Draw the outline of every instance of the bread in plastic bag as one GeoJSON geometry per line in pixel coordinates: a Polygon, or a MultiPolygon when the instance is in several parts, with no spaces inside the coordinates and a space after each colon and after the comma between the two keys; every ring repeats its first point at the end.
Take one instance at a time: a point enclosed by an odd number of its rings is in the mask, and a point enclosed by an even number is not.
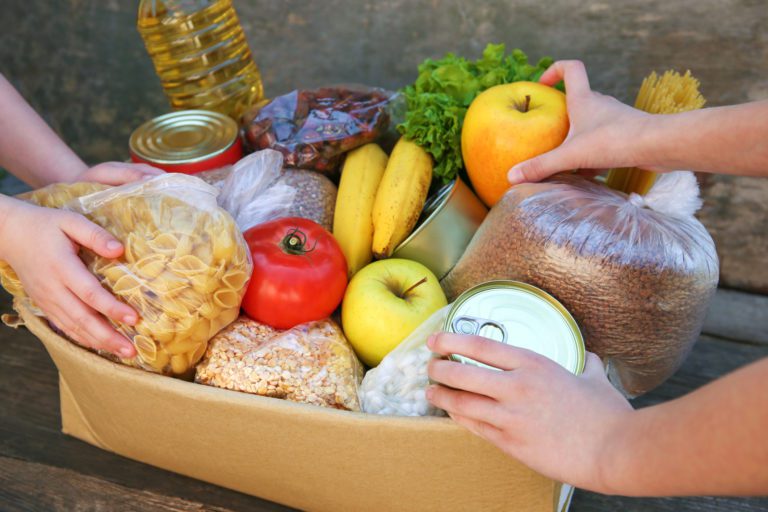
{"type": "MultiPolygon", "coordinates": [[[[151,371],[175,375],[185,374],[203,357],[209,338],[238,317],[241,300],[252,271],[250,256],[242,236],[230,215],[216,205],[216,189],[196,178],[180,174],[165,174],[151,179],[80,195],[84,185],[55,185],[26,196],[27,200],[52,207],[62,207],[82,214],[108,231],[124,244],[125,252],[119,259],[105,259],[83,249],[80,254],[87,267],[105,287],[139,312],[139,321],[134,327],[118,323],[114,326],[134,343],[138,356],[121,362],[151,371]]],[[[4,281],[16,277],[5,274],[4,281]]]]}
{"type": "Polygon", "coordinates": [[[356,411],[360,410],[357,392],[362,376],[363,368],[346,339],[340,327],[329,319],[301,324],[285,331],[281,331],[242,316],[212,339],[205,356],[196,369],[195,382],[221,388],[326,407],[356,411]]]}
{"type": "Polygon", "coordinates": [[[427,368],[429,360],[435,357],[426,345],[426,341],[431,334],[441,331],[451,307],[449,304],[435,312],[409,335],[381,361],[378,366],[368,371],[363,379],[359,393],[362,411],[373,414],[407,416],[445,415],[444,411],[436,408],[426,399],[425,390],[429,383],[427,368]]]}
{"type": "Polygon", "coordinates": [[[562,175],[543,183],[524,184],[513,187],[491,211],[473,238],[463,256],[441,283],[450,301],[474,285],[494,279],[508,279],[528,282],[554,295],[575,317],[584,335],[587,348],[602,357],[607,364],[611,381],[627,396],[638,396],[658,386],[679,368],[699,334],[707,308],[718,282],[719,266],[713,239],[694,215],[700,204],[695,176],[686,170],[662,175],[646,197],[616,192],[599,183],[576,176],[562,175]]]}
{"type": "Polygon", "coordinates": [[[258,104],[244,115],[246,138],[255,150],[270,148],[280,151],[284,155],[286,166],[312,170],[327,174],[335,174],[342,154],[350,150],[376,140],[385,133],[390,125],[391,112],[389,107],[398,94],[383,89],[358,86],[339,86],[307,90],[296,90],[273,99],[265,104],[258,104]]]}

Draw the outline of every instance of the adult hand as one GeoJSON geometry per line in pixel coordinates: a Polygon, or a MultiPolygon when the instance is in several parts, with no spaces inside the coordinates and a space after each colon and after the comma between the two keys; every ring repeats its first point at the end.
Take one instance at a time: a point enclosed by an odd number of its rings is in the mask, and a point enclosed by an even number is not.
{"type": "Polygon", "coordinates": [[[554,479],[597,491],[610,492],[606,470],[612,439],[621,435],[622,425],[633,412],[632,406],[608,382],[600,358],[589,352],[584,372],[579,376],[575,376],[548,358],[527,350],[514,347],[476,336],[441,333],[432,336],[428,341],[429,348],[439,355],[460,354],[502,369],[498,371],[441,359],[431,361],[428,369],[430,378],[439,384],[427,388],[427,397],[436,407],[446,410],[455,421],[535,470],[554,479]]]}
{"type": "Polygon", "coordinates": [[[111,162],[106,162],[91,167],[74,177],[70,182],[94,182],[116,186],[131,182],[156,176],[165,172],[147,164],[137,163],[111,162]]]}
{"type": "Polygon", "coordinates": [[[0,224],[0,258],[8,263],[17,274],[26,293],[54,324],[74,340],[88,347],[105,350],[125,358],[134,357],[135,350],[130,341],[116,331],[102,315],[122,323],[133,325],[137,320],[137,314],[131,307],[121,302],[100,285],[99,281],[86,268],[78,255],[80,248],[86,248],[105,258],[118,258],[123,252],[123,246],[105,230],[76,213],[39,207],[17,200],[0,196],[0,209],[2,213],[0,224]]]}
{"type": "Polygon", "coordinates": [[[589,171],[593,173],[616,167],[649,167],[647,151],[642,147],[643,135],[651,115],[628,106],[611,97],[592,91],[584,65],[581,61],[557,61],[540,77],[540,83],[552,86],[564,79],[567,93],[566,97],[570,126],[569,132],[563,143],[555,149],[514,166],[508,173],[508,180],[513,184],[539,181],[559,172],[575,170],[589,171]]]}

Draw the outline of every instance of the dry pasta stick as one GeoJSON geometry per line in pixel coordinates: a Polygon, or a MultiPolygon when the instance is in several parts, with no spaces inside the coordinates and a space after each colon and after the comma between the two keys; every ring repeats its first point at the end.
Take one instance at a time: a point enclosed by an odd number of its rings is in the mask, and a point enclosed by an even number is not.
{"type": "MultiPolygon", "coordinates": [[[[654,114],[670,114],[683,112],[702,108],[706,101],[699,91],[699,81],[691,75],[689,70],[683,76],[675,71],[668,70],[663,75],[659,76],[654,72],[644,79],[635,102],[635,108],[654,114]]],[[[636,168],[611,169],[605,183],[611,188],[629,193],[647,194],[656,179],[656,173],[636,168]]]]}

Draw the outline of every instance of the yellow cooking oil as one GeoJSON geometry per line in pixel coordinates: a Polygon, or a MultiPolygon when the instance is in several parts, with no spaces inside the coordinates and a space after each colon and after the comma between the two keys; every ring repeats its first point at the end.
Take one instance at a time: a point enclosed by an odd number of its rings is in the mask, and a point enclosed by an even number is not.
{"type": "Polygon", "coordinates": [[[224,113],[238,120],[247,107],[259,101],[263,95],[263,87],[259,70],[254,60],[231,0],[140,0],[137,26],[167,96],[173,109],[204,109],[224,113]]]}

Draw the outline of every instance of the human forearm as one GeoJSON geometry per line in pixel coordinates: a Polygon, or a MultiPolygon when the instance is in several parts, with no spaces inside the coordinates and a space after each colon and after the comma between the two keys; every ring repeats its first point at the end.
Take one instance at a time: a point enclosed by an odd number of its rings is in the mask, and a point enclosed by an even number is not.
{"type": "Polygon", "coordinates": [[[29,184],[36,187],[59,181],[70,181],[88,168],[83,162],[34,111],[4,77],[0,74],[0,140],[0,167],[4,167],[29,184]]]}
{"type": "Polygon", "coordinates": [[[605,450],[607,487],[605,492],[627,495],[752,495],[768,493],[768,438],[764,429],[768,422],[768,359],[751,365],[679,399],[632,413],[614,432],[605,450]]]}
{"type": "Polygon", "coordinates": [[[641,139],[648,161],[639,165],[669,169],[680,169],[741,175],[768,176],[768,104],[768,100],[734,106],[710,108],[678,114],[653,116],[647,119],[644,134],[641,139]]]}
{"type": "Polygon", "coordinates": [[[614,99],[591,91],[583,64],[578,61],[558,61],[543,74],[540,81],[552,86],[561,80],[565,81],[570,130],[564,143],[553,150],[518,164],[510,170],[508,177],[511,184],[539,181],[559,172],[577,170],[605,170],[614,168],[637,167],[663,172],[677,169],[745,175],[768,176],[768,145],[764,142],[768,134],[768,100],[729,107],[710,108],[678,114],[651,115],[623,104],[614,99]]]}

